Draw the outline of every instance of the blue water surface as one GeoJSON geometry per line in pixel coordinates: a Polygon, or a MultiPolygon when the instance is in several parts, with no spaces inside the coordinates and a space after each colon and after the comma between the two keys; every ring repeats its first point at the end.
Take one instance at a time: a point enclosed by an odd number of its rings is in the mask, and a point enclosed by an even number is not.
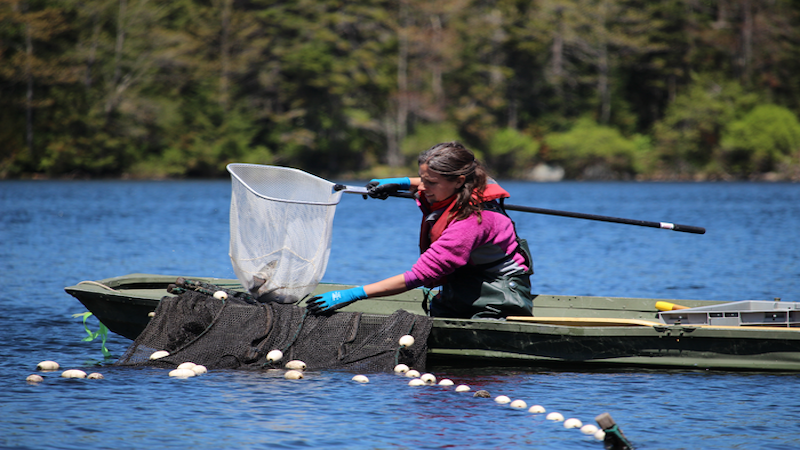
{"type": "MultiPolygon", "coordinates": [[[[370,384],[350,382],[353,373],[310,372],[304,380],[288,381],[276,372],[215,371],[186,381],[169,378],[164,370],[110,367],[97,342],[83,342],[82,305],[62,290],[65,286],[134,272],[234,278],[228,254],[229,181],[0,181],[0,323],[0,448],[38,449],[217,448],[346,448],[361,449],[474,448],[603,449],[601,442],[536,415],[442,387],[410,388],[406,379],[390,374],[369,374],[370,384]],[[43,383],[29,385],[25,379],[41,360],[57,360],[63,367],[103,373],[104,380],[69,380],[48,372],[43,383]]],[[[705,235],[516,212],[510,213],[536,256],[535,293],[724,300],[773,299],[800,301],[800,185],[745,183],[567,183],[545,184],[505,182],[513,204],[706,227],[705,235]]],[[[636,447],[642,449],[800,449],[799,374],[632,370],[562,371],[545,368],[439,367],[434,375],[547,408],[590,424],[601,412],[609,412],[636,447]]],[[[324,281],[363,284],[403,272],[416,260],[420,216],[411,200],[363,200],[359,195],[344,195],[336,213],[330,260],[324,281]]],[[[131,342],[112,333],[107,344],[114,356],[120,356],[131,342]]],[[[99,324],[91,317],[87,322],[94,330],[99,324]]]]}

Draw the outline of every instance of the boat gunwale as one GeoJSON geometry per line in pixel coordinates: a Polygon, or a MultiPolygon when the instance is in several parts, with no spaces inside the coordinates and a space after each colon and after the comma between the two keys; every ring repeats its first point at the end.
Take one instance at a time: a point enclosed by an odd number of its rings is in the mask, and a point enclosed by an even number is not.
{"type": "MultiPolygon", "coordinates": [[[[435,328],[464,328],[501,330],[511,332],[535,332],[553,334],[591,335],[600,332],[608,335],[609,330],[619,329],[621,336],[654,335],[678,333],[687,336],[701,337],[713,332],[716,337],[743,338],[751,337],[753,332],[776,332],[775,339],[788,339],[787,333],[795,333],[800,340],[800,328],[756,326],[733,326],[678,324],[655,324],[651,326],[605,326],[601,325],[579,326],[507,320],[482,319],[433,318],[435,328]]],[[[155,307],[162,297],[169,295],[166,291],[166,286],[175,282],[176,276],[136,273],[127,275],[103,279],[87,284],[79,283],[64,289],[73,296],[76,291],[86,291],[106,296],[118,302],[155,307]],[[135,296],[131,295],[134,291],[146,291],[164,288],[163,294],[141,298],[144,294],[140,292],[135,296]],[[113,290],[104,289],[96,284],[105,285],[113,290]]],[[[547,295],[552,298],[562,298],[567,301],[582,299],[591,299],[597,301],[652,301],[656,299],[596,296],[561,296],[547,295]]],[[[223,286],[243,289],[236,279],[186,276],[185,278],[202,280],[213,284],[216,282],[223,286]]],[[[407,295],[373,299],[369,301],[377,303],[397,303],[418,302],[407,295]]],[[[323,282],[320,286],[324,289],[335,289],[345,285],[323,282]]],[[[687,300],[683,303],[693,302],[724,303],[720,301],[687,300]]],[[[342,311],[359,311],[352,305],[342,311]]],[[[548,316],[534,316],[541,319],[554,317],[548,316]]],[[[391,314],[364,311],[371,314],[391,314]]],[[[655,314],[655,310],[642,312],[655,314]]],[[[564,309],[579,309],[572,306],[564,309]]],[[[678,302],[683,300],[672,300],[678,302]]]]}

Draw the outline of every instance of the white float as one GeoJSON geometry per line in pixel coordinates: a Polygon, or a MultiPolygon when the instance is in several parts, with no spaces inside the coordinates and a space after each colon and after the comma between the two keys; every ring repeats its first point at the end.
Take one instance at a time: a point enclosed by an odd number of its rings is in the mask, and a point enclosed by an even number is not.
{"type": "Polygon", "coordinates": [[[60,366],[57,362],[48,360],[47,361],[43,361],[38,364],[37,367],[38,370],[47,371],[59,370],[60,366]]]}
{"type": "Polygon", "coordinates": [[[84,371],[76,369],[70,369],[70,370],[63,371],[61,376],[64,378],[86,378],[86,374],[84,371]]]}
{"type": "Polygon", "coordinates": [[[294,360],[287,362],[285,366],[286,369],[297,370],[304,370],[308,367],[307,366],[305,362],[298,360],[294,360]]]}
{"type": "Polygon", "coordinates": [[[184,368],[182,369],[175,369],[169,372],[169,376],[171,377],[180,378],[187,378],[196,376],[196,374],[193,370],[184,368]]]}
{"type": "Polygon", "coordinates": [[[290,370],[286,372],[284,376],[286,379],[295,380],[304,378],[304,377],[303,373],[297,370],[290,370]]]}
{"type": "Polygon", "coordinates": [[[400,338],[398,342],[401,347],[410,347],[414,344],[415,340],[413,336],[409,335],[405,335],[400,338]]]}
{"type": "Polygon", "coordinates": [[[406,373],[410,370],[408,366],[405,364],[399,364],[394,367],[394,372],[397,373],[406,373]]]}
{"type": "Polygon", "coordinates": [[[151,360],[155,360],[163,358],[169,356],[170,353],[166,351],[160,350],[162,351],[157,351],[151,354],[149,358],[151,360]]]}
{"type": "Polygon", "coordinates": [[[494,400],[496,400],[494,401],[500,404],[507,404],[511,402],[510,398],[504,395],[499,395],[501,396],[497,396],[494,400]]]}
{"type": "Polygon", "coordinates": [[[604,430],[599,430],[593,434],[594,438],[598,440],[603,441],[605,437],[605,433],[606,434],[604,430]]]}
{"type": "Polygon", "coordinates": [[[436,378],[433,374],[429,373],[426,373],[422,375],[421,374],[420,379],[427,384],[435,384],[436,382],[436,378]]]}
{"type": "Polygon", "coordinates": [[[521,400],[518,399],[511,402],[509,406],[512,408],[517,409],[526,409],[527,405],[525,401],[521,400]]]}
{"type": "Polygon", "coordinates": [[[283,358],[283,354],[282,351],[275,349],[277,350],[273,350],[268,353],[266,359],[270,362],[275,362],[279,361],[283,358]]]}

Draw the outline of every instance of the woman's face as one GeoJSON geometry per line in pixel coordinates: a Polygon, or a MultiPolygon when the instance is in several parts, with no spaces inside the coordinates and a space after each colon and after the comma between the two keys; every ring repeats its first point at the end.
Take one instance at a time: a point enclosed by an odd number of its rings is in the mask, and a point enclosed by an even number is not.
{"type": "Polygon", "coordinates": [[[419,174],[422,182],[418,189],[426,198],[430,204],[444,200],[454,195],[456,191],[462,187],[465,181],[465,176],[461,176],[453,180],[447,178],[432,171],[430,171],[427,164],[421,164],[419,167],[419,174]]]}

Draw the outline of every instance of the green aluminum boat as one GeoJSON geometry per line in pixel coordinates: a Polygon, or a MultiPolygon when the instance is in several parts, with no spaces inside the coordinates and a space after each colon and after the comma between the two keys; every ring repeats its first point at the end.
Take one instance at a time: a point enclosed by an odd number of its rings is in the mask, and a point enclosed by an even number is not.
{"type": "MultiPolygon", "coordinates": [[[[800,303],[774,300],[734,302],[550,295],[537,295],[534,300],[533,317],[511,317],[506,320],[481,319],[477,320],[435,318],[428,342],[428,362],[429,366],[467,365],[472,366],[560,367],[583,370],[607,368],[708,369],[720,370],[800,372],[800,303]],[[690,309],[658,311],[656,302],[679,305],[690,309]]],[[[169,295],[166,288],[180,276],[131,274],[123,276],[95,281],[86,281],[64,288],[113,332],[132,340],[144,329],[162,297],[169,295]]],[[[362,300],[342,309],[369,314],[387,315],[399,309],[422,315],[422,290],[413,290],[402,294],[384,298],[362,300]]],[[[243,290],[238,280],[202,277],[182,276],[230,289],[243,290]]],[[[351,287],[337,284],[320,284],[315,293],[351,287]]]]}

